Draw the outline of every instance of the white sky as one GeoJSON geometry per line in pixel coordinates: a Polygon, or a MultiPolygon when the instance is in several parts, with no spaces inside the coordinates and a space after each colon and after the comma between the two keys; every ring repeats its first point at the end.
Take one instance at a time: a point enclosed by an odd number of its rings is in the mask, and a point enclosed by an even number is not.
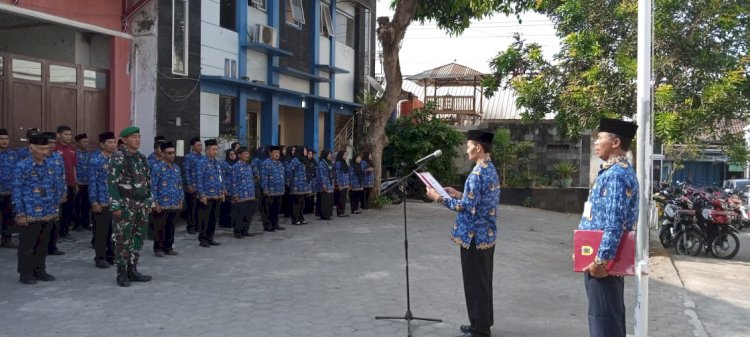
{"type": "MultiPolygon", "coordinates": [[[[433,23],[428,23],[423,26],[416,22],[412,23],[407,30],[400,53],[402,72],[405,76],[412,75],[453,62],[467,66],[481,72],[486,73],[490,71],[489,62],[499,52],[506,49],[512,42],[513,33],[518,32],[529,42],[536,42],[542,45],[545,57],[549,59],[560,49],[559,40],[555,35],[555,31],[551,22],[545,16],[534,13],[522,15],[522,22],[520,26],[515,16],[507,17],[502,14],[473,23],[461,36],[451,37],[433,23]]],[[[393,12],[389,7],[392,0],[377,0],[376,17],[387,16],[392,17],[393,12]]],[[[377,43],[376,66],[376,75],[382,75],[379,54],[381,44],[377,43]]]]}

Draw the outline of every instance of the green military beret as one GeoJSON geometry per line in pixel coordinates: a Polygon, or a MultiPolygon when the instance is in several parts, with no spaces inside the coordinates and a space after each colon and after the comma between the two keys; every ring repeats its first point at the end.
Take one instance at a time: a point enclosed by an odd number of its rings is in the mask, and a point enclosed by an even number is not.
{"type": "Polygon", "coordinates": [[[140,133],[140,129],[138,127],[132,126],[128,126],[121,131],[119,135],[122,138],[127,137],[131,135],[136,133],[140,133]]]}

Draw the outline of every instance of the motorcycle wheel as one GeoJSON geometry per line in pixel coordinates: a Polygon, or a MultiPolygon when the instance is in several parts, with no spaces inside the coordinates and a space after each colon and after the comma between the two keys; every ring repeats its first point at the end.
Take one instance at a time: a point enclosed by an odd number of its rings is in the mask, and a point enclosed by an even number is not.
{"type": "Polygon", "coordinates": [[[674,242],[675,249],[676,253],[680,255],[693,256],[698,256],[701,252],[704,244],[703,241],[703,236],[697,231],[693,229],[689,229],[679,233],[676,238],[674,242]]]}
{"type": "Polygon", "coordinates": [[[710,246],[711,250],[711,254],[715,257],[721,259],[731,259],[735,257],[739,251],[740,247],[740,243],[739,239],[736,234],[728,231],[720,231],[712,241],[710,246]]]}
{"type": "Polygon", "coordinates": [[[660,231],[659,236],[660,241],[664,248],[668,248],[672,245],[672,241],[670,235],[670,231],[671,227],[666,226],[662,226],[660,231]]]}

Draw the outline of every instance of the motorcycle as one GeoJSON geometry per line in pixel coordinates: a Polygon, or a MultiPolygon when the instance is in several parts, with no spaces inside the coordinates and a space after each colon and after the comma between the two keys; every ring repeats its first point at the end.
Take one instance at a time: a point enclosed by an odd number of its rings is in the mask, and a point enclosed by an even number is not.
{"type": "Polygon", "coordinates": [[[696,212],[696,220],[694,224],[677,235],[675,249],[678,254],[696,256],[704,251],[719,259],[733,259],[739,251],[740,244],[737,230],[732,224],[736,215],[722,192],[717,192],[709,189],[704,191],[696,191],[693,195],[693,202],[696,212]]]}

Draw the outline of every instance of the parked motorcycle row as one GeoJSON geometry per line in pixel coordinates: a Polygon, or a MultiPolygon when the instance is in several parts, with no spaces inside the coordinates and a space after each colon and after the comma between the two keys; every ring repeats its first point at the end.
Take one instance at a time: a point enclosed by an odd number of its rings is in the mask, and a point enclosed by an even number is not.
{"type": "Polygon", "coordinates": [[[676,253],[682,255],[697,256],[703,253],[722,259],[733,259],[740,250],[739,231],[746,227],[750,227],[750,216],[747,203],[742,194],[735,190],[728,189],[722,190],[714,187],[700,188],[683,184],[675,186],[666,187],[654,195],[654,199],[658,204],[661,211],[659,237],[662,244],[666,249],[673,248],[676,253]]]}

